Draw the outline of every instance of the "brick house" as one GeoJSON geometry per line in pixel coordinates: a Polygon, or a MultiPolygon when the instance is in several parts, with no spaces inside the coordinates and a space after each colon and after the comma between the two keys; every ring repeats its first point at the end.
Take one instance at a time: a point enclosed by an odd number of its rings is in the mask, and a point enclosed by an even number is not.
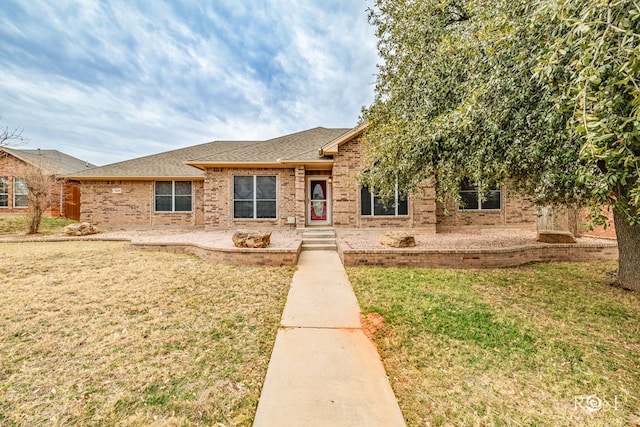
{"type": "Polygon", "coordinates": [[[17,149],[5,147],[0,147],[0,214],[25,214],[28,208],[27,196],[28,192],[26,184],[20,177],[20,170],[28,166],[42,169],[46,173],[56,177],[56,183],[51,190],[51,204],[45,215],[52,217],[64,217],[78,220],[80,216],[80,188],[78,182],[68,181],[62,178],[66,175],[94,167],[96,166],[56,150],[26,149],[17,149]]]}
{"type": "Polygon", "coordinates": [[[493,188],[487,200],[482,201],[472,186],[462,189],[467,208],[449,207],[449,215],[444,215],[445,207],[435,201],[435,190],[425,185],[417,193],[404,200],[398,198],[389,206],[382,205],[376,196],[360,185],[357,176],[364,168],[360,140],[364,127],[331,129],[319,127],[264,141],[216,141],[99,167],[67,175],[70,180],[82,182],[81,220],[104,226],[124,225],[129,226],[202,226],[206,228],[291,227],[331,226],[346,228],[410,228],[433,233],[466,227],[509,227],[535,229],[536,207],[514,195],[504,186],[493,188]]]}

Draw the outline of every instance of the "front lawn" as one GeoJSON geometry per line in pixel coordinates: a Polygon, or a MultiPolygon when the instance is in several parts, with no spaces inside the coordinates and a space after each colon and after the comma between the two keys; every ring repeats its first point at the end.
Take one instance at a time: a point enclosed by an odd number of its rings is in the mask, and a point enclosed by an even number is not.
{"type": "MultiPolygon", "coordinates": [[[[26,215],[4,215],[0,217],[0,236],[7,235],[25,234],[28,230],[26,215]]],[[[66,225],[76,222],[76,221],[60,218],[43,217],[39,229],[39,234],[43,235],[55,234],[61,232],[66,225]]]]}
{"type": "Polygon", "coordinates": [[[362,309],[376,326],[374,336],[402,409],[409,426],[442,425],[463,426],[627,426],[640,424],[640,294],[611,287],[611,272],[617,268],[613,262],[592,264],[542,264],[506,269],[480,271],[374,268],[349,268],[348,272],[362,309]]]}
{"type": "Polygon", "coordinates": [[[293,271],[289,268],[259,267],[239,267],[212,264],[188,255],[133,250],[128,243],[108,242],[0,243],[0,298],[2,302],[0,336],[0,426],[32,425],[251,425],[293,271]]]}

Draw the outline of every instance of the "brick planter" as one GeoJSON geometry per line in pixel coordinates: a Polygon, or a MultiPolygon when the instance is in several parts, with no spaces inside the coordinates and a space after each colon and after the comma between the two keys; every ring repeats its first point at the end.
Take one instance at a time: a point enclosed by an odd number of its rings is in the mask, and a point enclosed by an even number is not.
{"type": "Polygon", "coordinates": [[[296,266],[300,250],[300,244],[294,249],[257,249],[239,248],[227,249],[206,247],[194,244],[184,243],[131,243],[135,248],[143,250],[162,251],[177,253],[188,253],[210,262],[238,265],[281,266],[296,266]]]}
{"type": "Polygon", "coordinates": [[[618,245],[613,242],[600,244],[536,244],[506,248],[488,249],[450,250],[388,249],[347,249],[338,244],[338,252],[345,266],[419,267],[442,268],[458,268],[462,269],[477,268],[495,268],[515,266],[535,262],[584,262],[604,260],[618,260],[618,245]]]}

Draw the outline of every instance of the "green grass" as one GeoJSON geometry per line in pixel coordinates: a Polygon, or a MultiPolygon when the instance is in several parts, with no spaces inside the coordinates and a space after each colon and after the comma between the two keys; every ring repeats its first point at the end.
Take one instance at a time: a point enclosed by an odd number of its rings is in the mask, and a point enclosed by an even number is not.
{"type": "Polygon", "coordinates": [[[476,271],[376,268],[349,268],[348,272],[364,313],[380,314],[385,321],[374,336],[409,426],[443,425],[545,426],[550,425],[583,426],[625,426],[640,422],[640,295],[609,286],[607,277],[616,267],[614,263],[591,264],[541,264],[508,269],[476,271]]]}
{"type": "MultiPolygon", "coordinates": [[[[26,217],[21,215],[8,215],[6,216],[0,216],[0,236],[5,235],[25,234],[28,230],[26,217]]],[[[43,217],[40,225],[39,234],[54,234],[62,231],[62,229],[67,225],[76,222],[76,221],[59,218],[55,218],[43,217]]]]}

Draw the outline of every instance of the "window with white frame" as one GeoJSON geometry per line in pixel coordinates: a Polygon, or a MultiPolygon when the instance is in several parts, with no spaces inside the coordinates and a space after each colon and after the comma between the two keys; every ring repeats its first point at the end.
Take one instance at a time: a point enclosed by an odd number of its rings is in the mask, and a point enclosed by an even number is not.
{"type": "Polygon", "coordinates": [[[4,207],[8,207],[9,196],[9,192],[8,177],[4,176],[0,176],[0,208],[4,207]]]}
{"type": "Polygon", "coordinates": [[[192,181],[155,181],[155,212],[188,212],[192,211],[192,181]]]}
{"type": "Polygon", "coordinates": [[[466,179],[461,182],[460,197],[462,203],[459,208],[461,210],[501,210],[501,187],[497,184],[493,184],[489,186],[489,190],[484,195],[480,194],[479,186],[466,179]]]}
{"type": "Polygon", "coordinates": [[[371,193],[368,187],[365,186],[361,187],[361,216],[399,216],[408,215],[408,201],[406,196],[401,195],[396,184],[394,198],[387,203],[383,203],[379,196],[371,193]]]}
{"type": "Polygon", "coordinates": [[[28,207],[28,188],[25,180],[18,178],[14,178],[14,184],[13,188],[14,198],[14,205],[13,203],[14,208],[24,208],[28,207]]]}
{"type": "Polygon", "coordinates": [[[276,176],[240,175],[233,176],[233,219],[275,219],[277,215],[277,193],[276,176]]]}

